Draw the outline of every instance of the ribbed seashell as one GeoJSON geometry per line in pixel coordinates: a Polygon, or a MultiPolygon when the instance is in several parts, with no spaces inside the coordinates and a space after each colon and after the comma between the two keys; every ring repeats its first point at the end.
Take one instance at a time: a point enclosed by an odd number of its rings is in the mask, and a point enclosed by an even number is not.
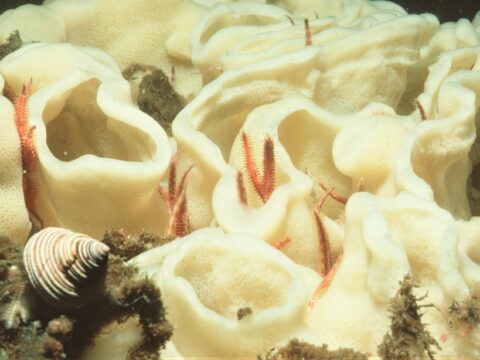
{"type": "Polygon", "coordinates": [[[109,247],[102,243],[86,235],[73,232],[62,228],[50,227],[42,230],[31,237],[26,244],[23,255],[25,267],[29,280],[33,287],[44,300],[54,306],[65,309],[79,308],[93,300],[103,286],[106,273],[109,251],[109,247]]]}

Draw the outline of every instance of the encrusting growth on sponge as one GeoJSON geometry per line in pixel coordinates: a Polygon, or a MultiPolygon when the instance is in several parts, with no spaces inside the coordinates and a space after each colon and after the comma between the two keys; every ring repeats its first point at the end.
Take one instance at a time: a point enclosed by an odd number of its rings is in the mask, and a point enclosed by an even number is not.
{"type": "Polygon", "coordinates": [[[480,325],[480,302],[476,295],[470,295],[461,302],[454,301],[449,308],[449,312],[450,318],[449,322],[450,326],[454,329],[459,337],[464,338],[470,335],[472,331],[480,325]]]}

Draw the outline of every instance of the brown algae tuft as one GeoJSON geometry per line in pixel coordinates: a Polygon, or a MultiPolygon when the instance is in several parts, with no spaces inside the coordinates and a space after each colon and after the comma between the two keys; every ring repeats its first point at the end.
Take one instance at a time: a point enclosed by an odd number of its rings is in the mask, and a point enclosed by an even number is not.
{"type": "Polygon", "coordinates": [[[169,242],[175,238],[171,237],[161,237],[147,232],[143,232],[136,235],[125,234],[125,232],[121,229],[111,229],[105,232],[102,242],[106,244],[110,249],[110,253],[119,257],[123,260],[127,261],[145,251],[157,246],[160,246],[169,242]]]}
{"type": "Polygon", "coordinates": [[[272,349],[265,357],[257,356],[257,360],[338,360],[366,360],[369,358],[364,354],[362,354],[351,349],[343,348],[335,350],[328,350],[328,346],[324,344],[320,347],[301,341],[297,339],[291,339],[287,345],[279,349],[272,349]]]}
{"type": "Polygon", "coordinates": [[[434,351],[432,347],[441,349],[438,343],[427,330],[422,322],[422,317],[421,308],[431,307],[434,306],[430,304],[424,305],[417,304],[426,297],[416,298],[413,293],[413,288],[418,285],[408,275],[400,283],[400,287],[397,293],[391,300],[389,309],[391,322],[390,330],[385,336],[378,348],[378,354],[382,359],[397,360],[422,359],[434,359],[434,351]]]}

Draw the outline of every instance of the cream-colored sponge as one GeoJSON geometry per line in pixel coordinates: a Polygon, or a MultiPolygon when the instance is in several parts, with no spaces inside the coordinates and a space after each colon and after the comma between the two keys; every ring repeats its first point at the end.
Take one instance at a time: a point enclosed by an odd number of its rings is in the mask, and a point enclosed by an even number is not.
{"type": "Polygon", "coordinates": [[[189,62],[190,52],[188,41],[189,32],[199,18],[208,8],[190,0],[121,0],[89,0],[85,1],[71,0],[55,0],[47,2],[46,7],[62,18],[65,24],[66,40],[72,44],[84,46],[94,46],[105,51],[114,58],[122,70],[133,63],[139,63],[156,66],[162,69],[169,77],[175,67],[175,81],[173,85],[176,90],[186,98],[193,96],[201,88],[200,75],[189,62]]]}
{"type": "Polygon", "coordinates": [[[307,331],[304,322],[308,291],[299,268],[283,254],[259,239],[244,235],[226,235],[219,229],[205,228],[164,246],[141,254],[131,261],[158,284],[162,292],[162,300],[167,309],[167,318],[175,328],[172,341],[179,353],[186,358],[204,358],[253,357],[292,337],[304,336],[307,331]]]}
{"type": "Polygon", "coordinates": [[[456,222],[450,214],[431,201],[404,192],[394,197],[381,197],[363,193],[353,194],[346,207],[344,252],[341,261],[330,285],[309,314],[309,324],[319,337],[333,347],[350,347],[364,352],[375,353],[390,325],[389,314],[390,300],[399,289],[399,282],[408,274],[421,285],[414,292],[420,304],[434,304],[423,309],[426,329],[438,340],[443,339],[439,358],[454,358],[458,357],[475,358],[479,355],[478,346],[474,345],[479,330],[469,331],[463,335],[457,332],[449,323],[449,310],[454,300],[460,303],[477,292],[480,267],[474,262],[478,260],[478,252],[472,248],[478,243],[478,220],[474,219],[472,223],[456,222]]]}
{"type": "Polygon", "coordinates": [[[168,166],[170,155],[170,147],[166,134],[155,120],[138,109],[132,102],[129,84],[121,75],[113,60],[105,53],[96,49],[75,47],[69,44],[30,44],[1,60],[0,71],[17,94],[22,85],[27,84],[32,79],[33,93],[28,100],[28,126],[35,126],[32,137],[38,159],[36,170],[38,196],[35,200],[36,210],[44,226],[61,226],[99,238],[110,228],[123,228],[128,232],[137,232],[143,229],[162,234],[166,220],[162,214],[163,204],[156,188],[168,166]]]}
{"type": "Polygon", "coordinates": [[[61,42],[65,41],[65,30],[63,18],[45,6],[26,4],[14,9],[7,10],[0,15],[0,37],[3,41],[13,32],[18,30],[21,38],[23,42],[43,41],[44,42],[61,42]]]}
{"type": "MultiPolygon", "coordinates": [[[[5,97],[0,96],[0,127],[1,140],[0,143],[0,236],[6,236],[16,243],[23,244],[26,240],[30,231],[31,226],[27,209],[25,205],[22,182],[23,175],[20,142],[15,123],[13,106],[5,97]]],[[[3,88],[4,84],[4,80],[0,76],[0,87],[3,88]]]]}

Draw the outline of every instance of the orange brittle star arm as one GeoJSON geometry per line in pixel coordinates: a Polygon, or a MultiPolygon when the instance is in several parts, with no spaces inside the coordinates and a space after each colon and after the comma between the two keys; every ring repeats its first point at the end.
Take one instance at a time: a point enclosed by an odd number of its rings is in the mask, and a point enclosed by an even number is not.
{"type": "Polygon", "coordinates": [[[309,310],[313,309],[316,303],[325,292],[331,284],[341,262],[342,258],[342,253],[337,259],[337,260],[326,276],[322,279],[317,287],[314,292],[310,300],[309,301],[308,306],[309,310]]]}
{"type": "Polygon", "coordinates": [[[322,276],[326,276],[330,271],[332,267],[332,259],[330,241],[322,220],[319,211],[313,209],[314,217],[315,221],[317,230],[319,246],[319,255],[320,261],[319,268],[319,272],[322,276]]]}
{"type": "MultiPolygon", "coordinates": [[[[248,176],[252,184],[255,191],[264,203],[267,202],[273,192],[275,184],[275,163],[274,144],[273,139],[269,136],[266,137],[264,141],[263,152],[263,175],[261,179],[256,165],[253,156],[249,136],[244,132],[242,132],[241,136],[244,159],[244,165],[247,171],[248,176]]],[[[243,191],[241,187],[243,184],[243,179],[237,177],[237,188],[240,196],[243,196],[243,191]]]]}
{"type": "MultiPolygon", "coordinates": [[[[28,121],[28,100],[32,93],[32,81],[31,78],[28,84],[23,86],[20,94],[14,98],[15,123],[20,142],[23,173],[23,187],[26,206],[29,212],[39,223],[43,228],[43,222],[36,209],[36,202],[38,195],[38,188],[35,178],[34,172],[37,166],[38,158],[33,139],[33,132],[36,126],[29,126],[28,121]]],[[[11,87],[6,86],[10,96],[14,96],[11,87]]]]}
{"type": "Polygon", "coordinates": [[[169,214],[169,223],[166,231],[167,235],[182,236],[186,235],[189,231],[188,216],[188,206],[186,194],[187,177],[194,165],[193,164],[183,173],[179,183],[177,185],[177,169],[176,164],[177,158],[177,154],[174,154],[170,163],[168,173],[168,191],[162,185],[158,185],[157,190],[167,206],[169,214]]]}

